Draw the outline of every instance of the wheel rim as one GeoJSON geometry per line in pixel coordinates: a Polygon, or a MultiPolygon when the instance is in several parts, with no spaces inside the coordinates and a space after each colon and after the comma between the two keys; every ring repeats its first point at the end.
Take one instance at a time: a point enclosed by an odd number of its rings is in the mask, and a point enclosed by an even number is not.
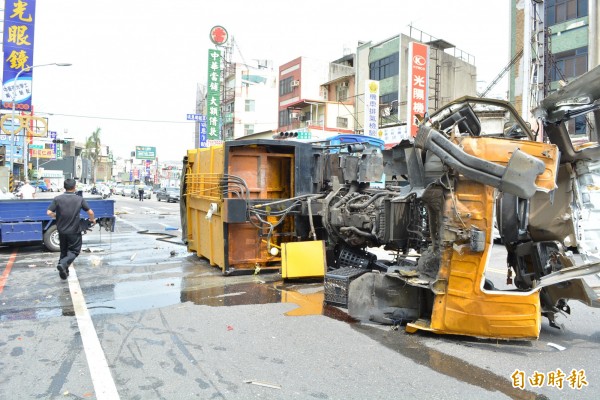
{"type": "Polygon", "coordinates": [[[60,248],[59,232],[56,230],[54,230],[51,234],[49,238],[51,244],[56,247],[59,248],[60,248]]]}

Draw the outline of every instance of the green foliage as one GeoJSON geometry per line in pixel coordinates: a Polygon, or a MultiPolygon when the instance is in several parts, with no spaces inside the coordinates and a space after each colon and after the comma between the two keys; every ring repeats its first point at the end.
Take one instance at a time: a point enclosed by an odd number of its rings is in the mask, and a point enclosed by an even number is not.
{"type": "Polygon", "coordinates": [[[95,184],[96,180],[96,170],[97,164],[100,159],[101,151],[101,137],[100,139],[101,128],[98,127],[90,136],[86,138],[85,148],[83,152],[87,158],[89,158],[92,162],[93,167],[92,170],[92,180],[95,184]]]}

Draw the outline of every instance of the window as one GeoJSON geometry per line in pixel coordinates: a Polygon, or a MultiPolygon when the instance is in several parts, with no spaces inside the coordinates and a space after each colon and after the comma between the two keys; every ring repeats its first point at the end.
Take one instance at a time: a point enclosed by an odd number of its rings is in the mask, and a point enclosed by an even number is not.
{"type": "Polygon", "coordinates": [[[249,135],[254,133],[254,125],[252,124],[245,124],[244,127],[244,135],[249,135]]]}
{"type": "Polygon", "coordinates": [[[348,87],[346,86],[338,85],[336,88],[336,101],[340,102],[348,99],[348,87]]]}
{"type": "Polygon", "coordinates": [[[580,115],[571,120],[567,122],[568,131],[573,135],[583,135],[587,134],[587,129],[588,123],[586,115],[580,115]]]}
{"type": "Polygon", "coordinates": [[[293,92],[291,84],[293,79],[293,77],[289,77],[280,81],[279,94],[281,96],[291,93],[293,92]]]}
{"type": "Polygon", "coordinates": [[[348,118],[341,117],[337,117],[336,126],[336,127],[341,128],[348,128],[348,118]]]}
{"type": "Polygon", "coordinates": [[[557,81],[561,79],[567,79],[577,77],[587,72],[587,66],[588,60],[587,47],[584,47],[577,49],[555,54],[554,59],[555,63],[551,67],[551,81],[557,81]]]}
{"type": "Polygon", "coordinates": [[[255,101],[253,100],[245,100],[245,111],[247,112],[251,112],[255,111],[255,101]]]}
{"type": "Polygon", "coordinates": [[[290,124],[290,117],[288,109],[279,111],[279,125],[280,127],[289,126],[290,124]]]}
{"type": "Polygon", "coordinates": [[[399,53],[395,53],[393,54],[373,62],[369,65],[370,68],[369,79],[376,80],[382,80],[389,77],[395,76],[399,74],[399,53]]]}
{"type": "Polygon", "coordinates": [[[552,25],[578,18],[583,17],[588,15],[588,0],[546,0],[545,4],[546,16],[546,21],[547,25],[552,25]]]}
{"type": "Polygon", "coordinates": [[[398,93],[396,92],[392,93],[391,93],[383,95],[380,96],[380,104],[390,104],[394,101],[398,102],[398,93]]]}

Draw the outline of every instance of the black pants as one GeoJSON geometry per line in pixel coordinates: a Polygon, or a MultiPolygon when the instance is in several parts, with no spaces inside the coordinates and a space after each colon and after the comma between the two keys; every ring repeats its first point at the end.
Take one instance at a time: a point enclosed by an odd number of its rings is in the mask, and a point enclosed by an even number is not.
{"type": "Polygon", "coordinates": [[[60,249],[60,257],[59,264],[63,266],[65,270],[70,266],[80,253],[82,245],[82,237],[80,233],[71,234],[67,234],[59,233],[60,249]]]}
{"type": "Polygon", "coordinates": [[[144,191],[138,191],[139,197],[139,201],[143,201],[144,193],[144,191]]]}

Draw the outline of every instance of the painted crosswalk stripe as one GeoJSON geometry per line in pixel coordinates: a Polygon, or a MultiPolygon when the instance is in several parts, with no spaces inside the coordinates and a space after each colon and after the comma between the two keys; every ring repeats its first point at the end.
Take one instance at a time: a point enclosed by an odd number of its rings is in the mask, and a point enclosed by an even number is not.
{"type": "Polygon", "coordinates": [[[97,400],[113,400],[120,399],[114,380],[110,372],[106,358],[100,343],[85,302],[75,269],[72,265],[68,282],[77,322],[81,336],[88,365],[97,400]]]}

